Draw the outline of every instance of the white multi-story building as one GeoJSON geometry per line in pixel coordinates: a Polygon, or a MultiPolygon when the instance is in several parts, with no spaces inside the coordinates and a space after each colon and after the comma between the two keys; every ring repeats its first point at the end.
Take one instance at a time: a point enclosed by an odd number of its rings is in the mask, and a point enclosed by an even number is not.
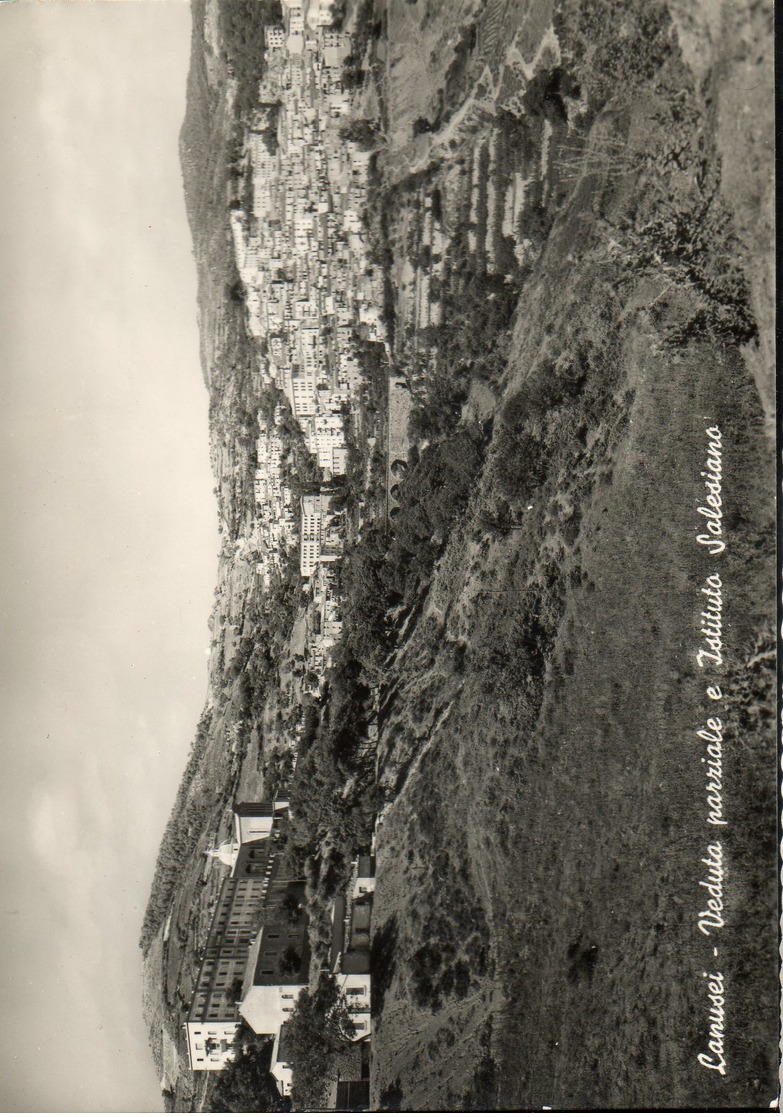
{"type": "Polygon", "coordinates": [[[300,572],[303,577],[310,577],[316,570],[321,556],[322,536],[322,518],[320,512],[305,512],[305,498],[303,498],[300,538],[300,572]]]}
{"type": "Polygon", "coordinates": [[[265,45],[267,50],[281,50],[285,47],[286,37],[285,30],[281,27],[266,26],[264,31],[265,37],[265,45]]]}
{"type": "Polygon", "coordinates": [[[293,366],[290,371],[286,386],[286,393],[293,412],[298,420],[307,419],[315,415],[317,411],[317,378],[313,367],[304,369],[300,366],[293,366]]]}
{"type": "Polygon", "coordinates": [[[305,435],[309,451],[317,458],[320,467],[335,472],[335,458],[334,451],[346,449],[345,433],[343,417],[338,413],[318,414],[309,419],[305,427],[305,435]]]}

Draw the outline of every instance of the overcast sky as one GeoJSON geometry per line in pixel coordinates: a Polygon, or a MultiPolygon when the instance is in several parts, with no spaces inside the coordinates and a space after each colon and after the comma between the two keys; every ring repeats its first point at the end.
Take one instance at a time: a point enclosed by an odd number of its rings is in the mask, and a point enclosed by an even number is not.
{"type": "Polygon", "coordinates": [[[157,1110],[162,1104],[141,1016],[139,932],[158,846],[206,693],[207,626],[217,565],[217,519],[208,454],[207,397],[199,368],[194,266],[182,194],[177,142],[183,116],[190,33],[190,7],[175,0],[94,3],[6,0],[0,4],[0,421],[2,425],[2,714],[2,913],[0,1110],[157,1110]]]}

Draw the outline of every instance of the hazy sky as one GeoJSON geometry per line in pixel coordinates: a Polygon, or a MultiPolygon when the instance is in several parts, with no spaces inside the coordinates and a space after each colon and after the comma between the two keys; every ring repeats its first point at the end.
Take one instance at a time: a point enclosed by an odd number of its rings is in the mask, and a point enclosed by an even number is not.
{"type": "Polygon", "coordinates": [[[158,846],[206,692],[207,623],[216,571],[217,519],[208,454],[207,399],[198,361],[194,267],[182,195],[176,140],[183,117],[190,32],[190,7],[171,0],[144,3],[4,0],[0,4],[0,421],[2,425],[2,714],[2,913],[0,1110],[151,1110],[162,1106],[141,1017],[139,931],[158,846]]]}

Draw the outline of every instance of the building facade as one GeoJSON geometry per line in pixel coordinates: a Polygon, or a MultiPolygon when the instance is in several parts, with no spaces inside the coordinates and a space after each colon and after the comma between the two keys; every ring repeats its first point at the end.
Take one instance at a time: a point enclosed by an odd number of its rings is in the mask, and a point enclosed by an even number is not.
{"type": "Polygon", "coordinates": [[[235,842],[231,843],[233,865],[221,888],[185,1027],[191,1070],[220,1070],[233,1056],[231,1045],[247,1000],[250,1026],[267,1021],[270,1026],[259,1030],[273,1035],[308,978],[309,949],[303,880],[288,879],[282,867],[281,837],[287,821],[287,804],[239,804],[234,817],[235,842]],[[278,1008],[272,1013],[260,1011],[254,988],[257,980],[278,1008]]]}

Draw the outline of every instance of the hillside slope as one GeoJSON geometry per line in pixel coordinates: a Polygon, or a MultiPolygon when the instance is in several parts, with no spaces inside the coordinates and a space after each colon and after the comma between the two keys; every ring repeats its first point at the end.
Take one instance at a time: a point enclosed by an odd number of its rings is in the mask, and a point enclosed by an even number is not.
{"type": "MultiPolygon", "coordinates": [[[[481,49],[498,36],[524,59],[543,58],[542,101],[526,97],[527,120],[547,117],[550,171],[541,218],[551,221],[540,256],[523,283],[501,391],[480,405],[495,420],[484,469],[441,557],[420,617],[386,667],[388,691],[381,742],[382,778],[392,799],[379,828],[376,946],[379,971],[373,1099],[402,1109],[723,1107],[766,1105],[776,1092],[773,554],[771,219],[770,10],[763,6],[701,5],[701,18],[688,19],[680,5],[555,5],[487,5],[480,17],[462,94],[514,96],[509,74],[482,72],[481,49]],[[704,696],[710,677],[696,662],[702,586],[718,570],[727,595],[723,720],[732,735],[723,779],[732,823],[725,840],[731,875],[719,956],[731,983],[731,1075],[725,1079],[695,1062],[710,1037],[703,973],[717,962],[696,924],[705,899],[698,885],[708,842],[698,728],[716,710],[704,696]],[[727,550],[718,565],[697,542],[710,427],[723,436],[727,550]],[[572,83],[588,106],[582,125],[558,133],[556,93],[572,83]],[[548,78],[545,49],[562,67],[548,78]],[[620,45],[611,12],[625,19],[620,45]],[[738,109],[753,126],[737,134],[738,109]]],[[[413,140],[415,157],[445,153],[437,130],[413,140]]],[[[407,33],[412,19],[389,4],[390,25],[407,33]]],[[[406,82],[427,50],[406,56],[406,82]]],[[[391,120],[395,136],[406,135],[405,122],[391,120]]],[[[438,181],[449,181],[448,153],[438,181]]]]}

